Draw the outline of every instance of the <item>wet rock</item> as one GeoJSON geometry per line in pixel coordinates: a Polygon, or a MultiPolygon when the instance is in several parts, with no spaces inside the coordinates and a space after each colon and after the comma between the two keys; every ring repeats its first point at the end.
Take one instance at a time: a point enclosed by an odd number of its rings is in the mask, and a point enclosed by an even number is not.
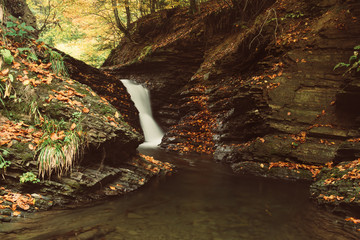
{"type": "Polygon", "coordinates": [[[317,177],[317,179],[310,187],[311,198],[315,200],[318,204],[327,206],[329,210],[346,215],[358,215],[355,217],[360,217],[360,197],[359,193],[360,191],[358,174],[360,171],[359,160],[349,162],[342,162],[335,167],[331,168],[324,168],[317,177]]]}
{"type": "MultiPolygon", "coordinates": [[[[121,82],[86,64],[62,53],[55,49],[51,49],[62,54],[70,77],[53,74],[48,65],[26,61],[18,55],[14,61],[19,64],[19,69],[11,69],[18,78],[12,82],[12,88],[16,93],[16,101],[3,99],[6,108],[0,108],[0,117],[1,131],[17,129],[21,134],[8,141],[1,138],[1,156],[11,163],[2,173],[0,195],[2,203],[11,214],[15,214],[15,208],[24,206],[16,200],[14,196],[35,201],[25,207],[28,211],[45,210],[55,206],[66,207],[72,207],[111,195],[120,195],[134,190],[142,186],[152,177],[159,175],[165,175],[172,170],[172,166],[140,156],[136,149],[144,140],[139,122],[138,113],[125,88],[121,82]],[[47,156],[42,159],[47,163],[53,161],[52,172],[39,166],[39,156],[47,156]],[[20,81],[25,73],[37,80],[34,84],[20,81]],[[7,194],[12,194],[11,202],[3,201],[7,194]],[[42,143],[50,141],[49,148],[42,143]],[[43,82],[43,75],[49,80],[43,82]],[[20,179],[26,182],[21,183],[20,179]]],[[[25,1],[17,0],[10,3],[5,0],[6,10],[23,17],[26,7],[25,1]]],[[[36,48],[31,41],[24,41],[25,47],[36,48]]],[[[44,60],[43,52],[37,52],[38,58],[44,60]]],[[[12,43],[11,39],[8,39],[9,48],[12,43]]]]}
{"type": "Polygon", "coordinates": [[[131,213],[131,212],[127,214],[127,218],[132,219],[143,219],[144,217],[138,214],[134,213],[131,213]]]}
{"type": "Polygon", "coordinates": [[[275,179],[290,180],[294,181],[297,180],[303,180],[312,181],[313,177],[312,178],[312,174],[309,170],[301,169],[291,169],[284,167],[275,167],[269,168],[269,164],[265,163],[254,162],[250,162],[242,161],[244,162],[235,163],[231,165],[231,167],[235,173],[246,175],[251,175],[259,177],[263,177],[275,179]]]}

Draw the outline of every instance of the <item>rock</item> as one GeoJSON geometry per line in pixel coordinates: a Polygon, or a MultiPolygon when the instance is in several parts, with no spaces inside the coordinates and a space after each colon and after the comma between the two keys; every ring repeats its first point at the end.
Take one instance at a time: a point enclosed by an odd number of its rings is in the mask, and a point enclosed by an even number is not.
{"type": "MultiPolygon", "coordinates": [[[[53,48],[51,50],[64,56],[69,78],[53,73],[42,51],[35,51],[41,61],[31,62],[22,55],[17,55],[10,70],[11,74],[18,77],[11,83],[11,90],[17,94],[1,101],[7,108],[0,108],[0,129],[2,134],[0,140],[1,156],[11,164],[2,172],[0,197],[9,194],[27,199],[28,204],[17,202],[12,207],[28,208],[27,211],[46,210],[54,206],[71,207],[111,195],[121,195],[141,187],[153,176],[164,175],[174,169],[172,165],[139,155],[137,148],[144,140],[139,122],[138,113],[125,88],[120,81],[53,48]]],[[[6,11],[18,16],[26,15],[27,6],[24,0],[5,1],[6,11]]],[[[26,39],[20,43],[15,43],[10,39],[6,39],[8,47],[26,47],[37,49],[34,42],[26,39]]],[[[5,209],[3,214],[8,214],[9,209],[5,209]]],[[[13,203],[4,202],[8,207],[13,203]]]]}
{"type": "Polygon", "coordinates": [[[127,217],[130,219],[143,219],[144,217],[135,213],[130,212],[130,213],[127,214],[127,217]]]}
{"type": "MultiPolygon", "coordinates": [[[[250,174],[267,177],[298,180],[303,179],[310,180],[313,174],[308,171],[265,167],[276,162],[284,162],[320,166],[326,166],[333,161],[335,165],[343,161],[351,161],[359,157],[359,148],[358,144],[360,120],[359,104],[360,94],[359,76],[355,74],[342,75],[345,70],[332,70],[338,62],[347,62],[358,42],[360,28],[357,17],[360,11],[360,5],[355,1],[318,0],[314,1],[290,1],[281,6],[279,2],[268,1],[262,13],[257,16],[249,16],[234,9],[217,9],[215,15],[211,12],[190,19],[182,16],[180,8],[166,23],[167,27],[176,26],[175,22],[184,21],[191,32],[169,42],[158,42],[162,39],[169,39],[175,32],[158,30],[152,33],[155,25],[164,27],[165,22],[160,18],[137,23],[139,28],[134,35],[141,41],[138,46],[123,40],[106,61],[103,70],[120,78],[130,77],[147,85],[151,90],[151,95],[154,102],[153,112],[166,132],[161,145],[167,149],[180,152],[196,151],[202,153],[212,153],[216,161],[227,163],[239,174],[250,174]],[[242,22],[246,22],[248,29],[242,30],[236,28],[235,16],[242,16],[242,22]],[[146,46],[159,46],[142,59],[138,58],[146,46]],[[267,21],[269,12],[275,9],[279,21],[267,21]]],[[[350,184],[345,189],[352,191],[350,184]]]]}
{"type": "Polygon", "coordinates": [[[319,204],[328,206],[328,209],[332,209],[332,211],[339,213],[343,215],[348,215],[352,212],[358,212],[360,209],[360,195],[359,197],[360,188],[359,186],[360,182],[358,178],[358,174],[360,171],[359,160],[355,160],[350,162],[343,162],[335,167],[331,168],[324,168],[321,172],[317,177],[317,179],[310,187],[311,198],[315,200],[319,204]]]}

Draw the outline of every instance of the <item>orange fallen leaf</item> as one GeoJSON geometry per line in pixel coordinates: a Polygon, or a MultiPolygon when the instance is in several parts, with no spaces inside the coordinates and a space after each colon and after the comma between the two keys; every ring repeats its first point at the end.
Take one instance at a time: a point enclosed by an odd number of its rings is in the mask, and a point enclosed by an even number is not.
{"type": "Polygon", "coordinates": [[[18,69],[20,68],[21,64],[17,62],[13,61],[13,68],[18,69]]]}
{"type": "Polygon", "coordinates": [[[24,203],[25,202],[19,201],[17,201],[18,206],[22,209],[25,210],[27,210],[31,207],[29,205],[24,203]]]}
{"type": "Polygon", "coordinates": [[[71,131],[75,129],[76,127],[76,123],[72,123],[71,127],[70,128],[71,131]]]}
{"type": "Polygon", "coordinates": [[[30,150],[34,150],[36,148],[31,144],[28,145],[28,146],[30,150]]]}
{"type": "Polygon", "coordinates": [[[117,189],[113,186],[109,186],[109,187],[111,190],[115,190],[117,189]]]}
{"type": "Polygon", "coordinates": [[[15,217],[16,217],[20,215],[22,213],[19,211],[15,211],[11,214],[15,217]]]}
{"type": "Polygon", "coordinates": [[[12,204],[11,208],[14,212],[16,210],[17,206],[18,205],[14,203],[15,204],[12,204]]]}
{"type": "Polygon", "coordinates": [[[1,75],[4,76],[8,75],[9,71],[8,67],[7,69],[5,69],[1,71],[1,75]]]}
{"type": "Polygon", "coordinates": [[[81,110],[85,113],[89,113],[90,110],[87,108],[85,107],[81,110]]]}
{"type": "Polygon", "coordinates": [[[54,96],[50,94],[48,99],[45,101],[49,103],[50,101],[51,103],[51,100],[55,98],[54,96]]]}

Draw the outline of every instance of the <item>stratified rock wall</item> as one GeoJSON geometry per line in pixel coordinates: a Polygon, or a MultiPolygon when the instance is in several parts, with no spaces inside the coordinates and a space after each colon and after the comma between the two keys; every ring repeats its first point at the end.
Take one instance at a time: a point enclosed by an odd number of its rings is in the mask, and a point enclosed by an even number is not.
{"type": "Polygon", "coordinates": [[[288,0],[284,1],[271,2],[244,20],[239,11],[239,7],[221,6],[210,3],[202,4],[200,13],[191,17],[176,9],[161,12],[138,22],[138,31],[134,34],[141,43],[139,49],[135,45],[124,41],[113,52],[105,64],[104,69],[120,78],[129,77],[144,83],[151,89],[155,115],[167,131],[162,144],[165,148],[182,152],[195,151],[214,154],[216,160],[230,163],[236,172],[247,172],[248,166],[254,167],[269,163],[282,161],[295,163],[321,166],[330,161],[342,161],[344,156],[350,159],[359,155],[359,151],[348,144],[347,140],[358,137],[358,111],[356,107],[358,100],[357,76],[342,76],[343,70],[333,71],[333,67],[340,62],[346,62],[353,53],[353,48],[360,43],[360,32],[358,15],[360,7],[358,1],[296,1],[288,0]],[[146,49],[151,45],[152,51],[146,49]],[[176,20],[182,23],[177,25],[176,20]]]}

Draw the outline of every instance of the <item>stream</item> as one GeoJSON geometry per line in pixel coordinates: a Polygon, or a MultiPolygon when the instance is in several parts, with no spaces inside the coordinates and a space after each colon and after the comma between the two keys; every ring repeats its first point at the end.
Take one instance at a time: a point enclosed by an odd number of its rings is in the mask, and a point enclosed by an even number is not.
{"type": "Polygon", "coordinates": [[[140,113],[141,126],[144,130],[146,142],[139,147],[139,152],[153,157],[158,160],[169,162],[177,166],[177,172],[171,176],[154,178],[147,184],[138,190],[123,196],[104,201],[100,201],[90,206],[65,210],[54,210],[45,212],[29,213],[24,217],[15,219],[9,223],[0,223],[0,240],[32,239],[37,240],[66,240],[71,239],[84,240],[228,240],[339,240],[360,239],[355,230],[344,226],[344,219],[333,215],[316,207],[309,199],[309,183],[279,181],[267,179],[234,175],[229,166],[216,163],[209,156],[193,155],[180,155],[166,152],[156,146],[161,139],[163,133],[152,118],[149,94],[142,86],[127,80],[122,81],[127,88],[140,113]]]}
{"type": "Polygon", "coordinates": [[[157,148],[142,147],[139,151],[160,160],[165,160],[177,165],[177,172],[171,176],[155,178],[139,190],[124,196],[100,202],[92,206],[67,210],[56,210],[29,214],[24,218],[19,218],[9,223],[0,224],[0,240],[33,239],[70,239],[149,240],[253,240],[295,240],[322,239],[326,240],[359,239],[354,230],[342,226],[343,219],[318,208],[309,200],[308,183],[288,182],[234,175],[228,166],[215,163],[211,158],[194,155],[183,156],[167,153],[157,148]]]}

